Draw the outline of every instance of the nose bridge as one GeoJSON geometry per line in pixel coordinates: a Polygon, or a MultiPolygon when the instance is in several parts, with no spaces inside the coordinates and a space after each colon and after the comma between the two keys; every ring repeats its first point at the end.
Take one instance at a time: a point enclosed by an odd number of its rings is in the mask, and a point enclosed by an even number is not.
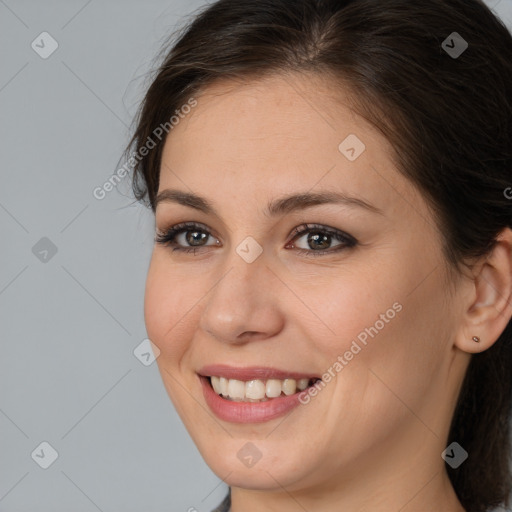
{"type": "Polygon", "coordinates": [[[244,333],[251,332],[253,336],[264,337],[271,335],[280,328],[281,323],[279,310],[276,306],[275,296],[271,292],[270,273],[266,266],[267,262],[262,248],[255,239],[248,237],[235,247],[225,262],[224,271],[216,282],[206,298],[206,303],[201,314],[200,327],[212,336],[220,340],[228,342],[238,342],[244,333]]]}
{"type": "Polygon", "coordinates": [[[224,268],[226,269],[218,283],[212,291],[212,296],[215,294],[221,295],[226,294],[228,299],[231,294],[235,300],[238,301],[237,295],[241,296],[254,302],[258,300],[259,291],[257,285],[264,282],[268,277],[269,272],[267,268],[268,260],[267,254],[264,254],[263,247],[256,239],[251,236],[246,236],[242,241],[232,247],[226,259],[224,268]]]}

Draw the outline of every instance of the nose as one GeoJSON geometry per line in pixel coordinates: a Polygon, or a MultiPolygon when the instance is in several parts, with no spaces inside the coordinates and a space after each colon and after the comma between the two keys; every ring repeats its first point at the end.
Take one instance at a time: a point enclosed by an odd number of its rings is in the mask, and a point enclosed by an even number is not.
{"type": "Polygon", "coordinates": [[[282,330],[284,323],[284,316],[279,304],[279,294],[275,291],[284,288],[272,271],[268,268],[263,254],[250,264],[245,261],[235,252],[223,268],[228,270],[222,273],[205,299],[205,303],[200,318],[199,327],[211,336],[222,342],[232,344],[244,344],[251,341],[263,340],[276,335],[282,330]]]}

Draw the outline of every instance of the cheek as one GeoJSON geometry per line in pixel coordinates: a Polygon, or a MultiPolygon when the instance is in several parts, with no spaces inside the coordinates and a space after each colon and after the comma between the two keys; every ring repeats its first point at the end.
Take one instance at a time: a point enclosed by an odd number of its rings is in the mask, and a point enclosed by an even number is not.
{"type": "MultiPolygon", "coordinates": [[[[411,293],[410,278],[396,278],[396,272],[389,286],[376,285],[374,295],[366,295],[355,290],[351,301],[343,300],[347,320],[347,335],[343,339],[344,359],[351,359],[343,371],[344,377],[340,391],[353,393],[359,403],[363,405],[360,412],[365,416],[375,416],[392,421],[409,414],[404,404],[418,412],[428,405],[429,401],[435,400],[439,390],[434,389],[433,383],[439,379],[438,375],[449,344],[450,323],[446,320],[448,307],[444,299],[443,288],[438,275],[433,275],[411,293]]],[[[342,322],[338,321],[339,331],[343,329],[342,322]]]]}
{"type": "Polygon", "coordinates": [[[186,328],[191,325],[187,321],[187,313],[197,300],[197,290],[187,286],[183,276],[178,275],[170,269],[169,263],[164,261],[161,255],[155,253],[152,257],[146,280],[144,304],[144,314],[147,333],[152,342],[156,344],[161,352],[159,359],[167,360],[175,358],[185,350],[187,337],[186,328]]]}
{"type": "Polygon", "coordinates": [[[298,282],[294,285],[297,295],[304,298],[303,302],[313,314],[304,315],[304,305],[300,305],[301,315],[295,314],[295,319],[310,318],[317,324],[311,327],[309,337],[329,359],[335,359],[350,348],[355,339],[361,347],[365,347],[364,342],[378,337],[390,330],[389,326],[397,320],[401,306],[397,304],[400,294],[397,290],[400,285],[395,282],[391,288],[382,272],[371,273],[367,267],[365,274],[353,273],[339,277],[331,276],[329,280],[319,276],[310,282],[310,286],[303,286],[298,282]]]}
{"type": "Polygon", "coordinates": [[[342,357],[343,361],[331,370],[337,374],[350,367],[359,369],[359,378],[350,373],[358,382],[368,376],[370,370],[383,377],[388,385],[394,389],[422,389],[435,372],[443,353],[450,328],[442,319],[447,317],[447,305],[444,299],[440,268],[417,286],[423,277],[413,258],[406,264],[403,260],[397,263],[396,258],[391,263],[365,268],[366,272],[355,272],[337,282],[332,280],[309,289],[303,288],[297,293],[307,298],[307,305],[317,314],[322,323],[319,332],[310,328],[310,336],[327,365],[326,370],[342,357]]]}

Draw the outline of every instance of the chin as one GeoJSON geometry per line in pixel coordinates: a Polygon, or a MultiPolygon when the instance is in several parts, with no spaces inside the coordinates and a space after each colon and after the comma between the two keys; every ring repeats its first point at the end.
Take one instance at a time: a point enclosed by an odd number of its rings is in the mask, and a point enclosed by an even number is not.
{"type": "Polygon", "coordinates": [[[274,444],[266,440],[256,440],[230,439],[222,443],[207,445],[203,443],[196,443],[204,460],[213,472],[228,485],[246,489],[261,490],[279,490],[282,486],[293,489],[300,480],[301,485],[296,488],[302,488],[305,479],[310,478],[313,470],[314,461],[309,461],[313,464],[306,464],[304,456],[298,446],[294,449],[282,445],[282,450],[276,449],[274,444]],[[295,457],[290,457],[290,453],[295,454],[295,457]]]}

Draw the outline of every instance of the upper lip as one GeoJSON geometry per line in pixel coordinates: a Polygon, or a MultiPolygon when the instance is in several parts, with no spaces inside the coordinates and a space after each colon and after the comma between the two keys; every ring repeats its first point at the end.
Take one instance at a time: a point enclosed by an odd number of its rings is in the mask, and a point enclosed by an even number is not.
{"type": "Polygon", "coordinates": [[[244,381],[255,380],[277,379],[282,380],[288,378],[292,378],[297,380],[306,378],[311,379],[320,379],[320,377],[312,373],[292,371],[269,367],[236,367],[224,364],[213,364],[204,366],[197,372],[201,376],[206,377],[215,376],[244,381]]]}

